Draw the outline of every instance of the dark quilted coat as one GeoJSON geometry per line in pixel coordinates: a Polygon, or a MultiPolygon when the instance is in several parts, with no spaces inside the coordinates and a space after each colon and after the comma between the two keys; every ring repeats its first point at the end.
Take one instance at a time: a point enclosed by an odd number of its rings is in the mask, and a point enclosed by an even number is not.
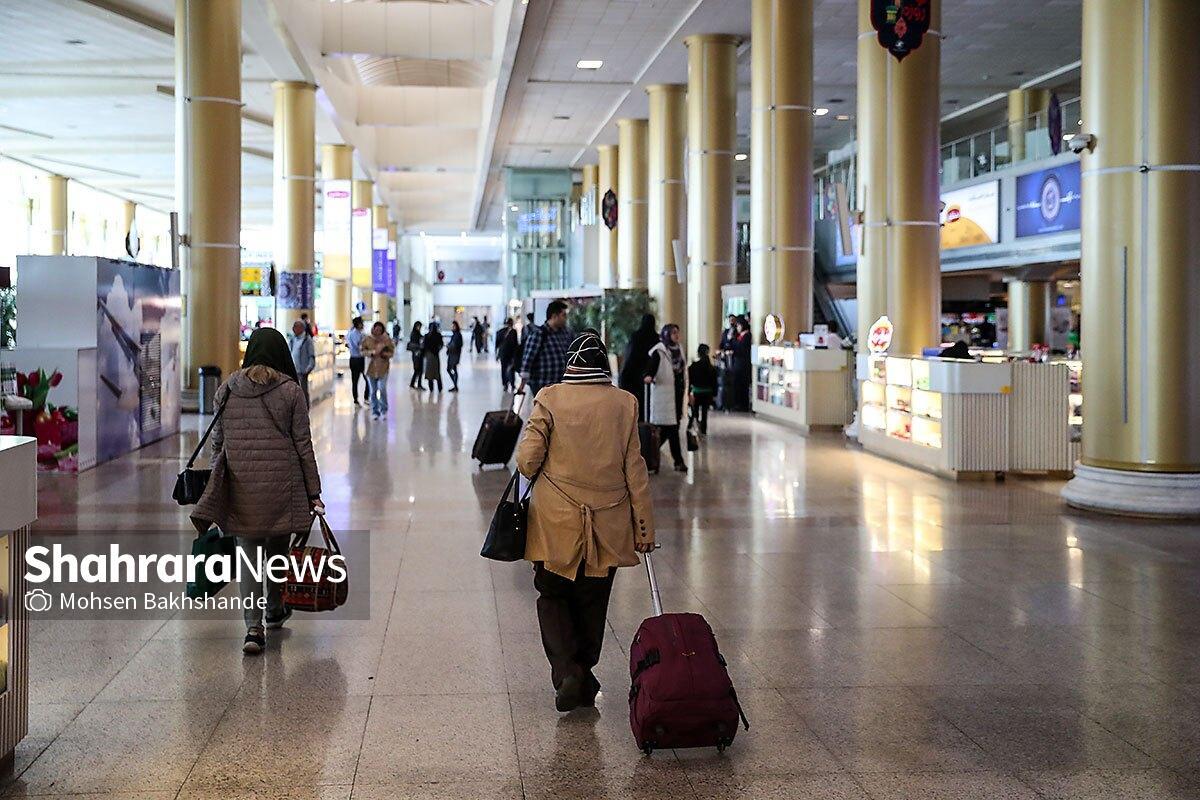
{"type": "Polygon", "coordinates": [[[200,531],[214,524],[225,533],[251,537],[263,537],[309,530],[311,523],[311,499],[320,496],[321,487],[311,439],[309,416],[300,385],[271,368],[256,366],[234,372],[216,392],[216,404],[227,403],[210,437],[213,473],[204,493],[190,517],[200,531]]]}

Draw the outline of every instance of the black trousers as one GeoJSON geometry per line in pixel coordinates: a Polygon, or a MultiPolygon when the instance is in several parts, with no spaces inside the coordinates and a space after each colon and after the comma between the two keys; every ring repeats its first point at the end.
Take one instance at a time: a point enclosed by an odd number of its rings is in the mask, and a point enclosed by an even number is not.
{"type": "Polygon", "coordinates": [[[674,465],[681,465],[685,463],[680,440],[680,425],[657,425],[660,432],[660,448],[663,441],[668,442],[674,465]]]}
{"type": "Polygon", "coordinates": [[[456,357],[448,357],[447,362],[447,367],[446,371],[452,382],[452,388],[457,389],[458,387],[458,373],[459,359],[456,357]]]}
{"type": "Polygon", "coordinates": [[[423,353],[412,353],[413,371],[413,375],[410,381],[410,388],[420,388],[424,386],[422,381],[424,366],[424,360],[423,353]]]}
{"type": "Polygon", "coordinates": [[[605,578],[585,577],[582,563],[574,582],[547,570],[539,562],[535,568],[534,585],[539,593],[536,606],[544,649],[551,668],[552,681],[556,691],[567,676],[575,675],[586,688],[589,681],[598,686],[591,671],[599,662],[602,649],[609,599],[616,570],[611,568],[605,578]]]}
{"type": "MultiPolygon", "coordinates": [[[[352,399],[358,403],[359,394],[358,389],[360,376],[363,376],[365,369],[365,357],[349,357],[349,365],[351,373],[352,389],[352,399]]],[[[369,390],[364,379],[364,387],[362,396],[365,403],[370,401],[369,390]]]]}
{"type": "Polygon", "coordinates": [[[712,404],[710,399],[701,400],[696,399],[694,405],[691,407],[690,418],[695,419],[699,429],[699,433],[703,435],[707,433],[707,428],[709,412],[712,404]]]}

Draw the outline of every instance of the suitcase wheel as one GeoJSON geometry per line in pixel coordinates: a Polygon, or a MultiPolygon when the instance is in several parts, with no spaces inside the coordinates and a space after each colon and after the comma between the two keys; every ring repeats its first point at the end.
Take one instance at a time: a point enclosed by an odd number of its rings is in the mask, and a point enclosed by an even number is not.
{"type": "Polygon", "coordinates": [[[654,742],[647,742],[642,745],[641,749],[643,753],[647,756],[652,756],[654,749],[654,742]]]}

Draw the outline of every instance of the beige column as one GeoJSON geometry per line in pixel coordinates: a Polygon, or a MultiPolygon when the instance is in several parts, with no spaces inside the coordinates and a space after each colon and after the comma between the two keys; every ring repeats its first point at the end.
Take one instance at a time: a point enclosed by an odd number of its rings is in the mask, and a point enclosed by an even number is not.
{"type": "Polygon", "coordinates": [[[858,0],[857,89],[857,205],[862,214],[862,234],[856,281],[857,339],[860,352],[867,352],[868,331],[875,320],[888,313],[887,190],[887,80],[889,54],[879,44],[870,21],[871,0],[858,0]]]}
{"type": "Polygon", "coordinates": [[[239,332],[241,197],[241,0],[176,0],[175,18],[177,131],[180,226],[186,241],[183,266],[184,378],[189,389],[195,389],[197,367],[214,364],[227,376],[240,367],[239,332]]]}
{"type": "Polygon", "coordinates": [[[812,0],[752,0],[751,225],[751,329],[756,341],[765,341],[762,325],[767,314],[777,315],[783,321],[786,338],[811,330],[813,289],[812,151],[813,15],[812,0]]]}
{"type": "Polygon", "coordinates": [[[60,175],[53,174],[49,176],[49,188],[50,236],[49,255],[68,255],[68,250],[69,209],[68,204],[68,179],[60,175]]]}
{"type": "Polygon", "coordinates": [[[280,81],[273,84],[275,105],[273,170],[274,174],[274,258],[277,281],[277,327],[286,332],[302,314],[308,314],[310,321],[315,319],[314,246],[315,206],[315,86],[302,82],[280,81]]]}
{"type": "Polygon", "coordinates": [[[610,189],[620,198],[618,146],[614,145],[598,145],[599,158],[598,171],[599,176],[597,213],[601,216],[599,242],[599,284],[602,289],[615,288],[618,284],[617,258],[618,250],[618,230],[621,224],[618,218],[618,227],[610,231],[603,223],[601,205],[605,194],[610,189]]]}
{"type": "Polygon", "coordinates": [[[672,322],[685,326],[687,321],[686,285],[678,281],[673,242],[679,240],[686,243],[687,204],[684,188],[684,172],[686,160],[686,86],[679,84],[657,84],[647,87],[650,105],[648,135],[649,139],[648,278],[650,293],[657,302],[659,321],[672,322]]]}
{"type": "Polygon", "coordinates": [[[887,54],[890,87],[887,93],[888,132],[887,136],[888,268],[888,314],[895,327],[891,351],[898,354],[919,354],[923,348],[940,343],[941,278],[940,263],[940,130],[939,85],[941,0],[930,0],[931,25],[920,47],[900,61],[887,54]]]}
{"type": "MultiPolygon", "coordinates": [[[[388,320],[388,306],[387,301],[388,297],[386,293],[374,291],[374,283],[372,275],[372,290],[370,307],[374,320],[382,322],[386,325],[388,320]]],[[[373,229],[382,229],[387,230],[389,226],[387,206],[376,204],[373,210],[373,229]]]]}
{"type": "MultiPolygon", "coordinates": [[[[353,304],[351,286],[350,253],[333,255],[325,253],[324,260],[323,290],[328,292],[334,308],[334,325],[336,330],[349,330],[353,304]]],[[[342,144],[327,144],[322,147],[322,180],[351,180],[353,171],[353,147],[342,144]]]]}
{"type": "Polygon", "coordinates": [[[1046,125],[1050,96],[1049,89],[1016,89],[1008,92],[1007,118],[1008,122],[1008,138],[1011,161],[1014,163],[1026,159],[1026,135],[1029,131],[1046,125]]]}
{"type": "Polygon", "coordinates": [[[123,201],[123,227],[126,238],[129,233],[134,227],[136,219],[136,213],[137,205],[134,201],[128,200],[123,201]]]}
{"type": "Polygon", "coordinates": [[[1008,283],[1008,351],[1030,351],[1035,344],[1047,344],[1049,340],[1052,284],[1048,281],[1013,280],[1008,283]]]}
{"type": "Polygon", "coordinates": [[[618,253],[618,285],[622,288],[647,289],[647,226],[648,204],[648,165],[647,160],[648,124],[646,119],[619,119],[617,123],[619,139],[618,154],[618,182],[621,188],[619,196],[618,253]]]}
{"type": "Polygon", "coordinates": [[[1083,204],[1081,275],[1084,414],[1082,462],[1062,495],[1073,505],[1102,511],[1163,516],[1200,516],[1200,361],[1194,356],[1200,346],[1200,225],[1195,223],[1194,199],[1200,195],[1200,106],[1200,52],[1191,40],[1200,23],[1200,5],[1190,0],[1090,0],[1083,5],[1082,68],[1082,116],[1085,132],[1095,137],[1094,150],[1081,155],[1083,204]]]}
{"type": "Polygon", "coordinates": [[[686,346],[690,352],[700,343],[717,344],[723,327],[721,287],[735,280],[736,256],[734,190],[734,160],[736,144],[737,58],[738,36],[722,34],[703,34],[686,37],[685,44],[688,49],[687,131],[688,137],[688,251],[689,265],[686,346]]]}
{"type": "Polygon", "coordinates": [[[597,218],[594,224],[583,226],[583,284],[589,286],[599,286],[599,241],[600,231],[603,227],[598,218],[599,212],[599,196],[597,189],[599,182],[599,169],[597,164],[589,164],[582,167],[581,197],[590,197],[597,218]]]}

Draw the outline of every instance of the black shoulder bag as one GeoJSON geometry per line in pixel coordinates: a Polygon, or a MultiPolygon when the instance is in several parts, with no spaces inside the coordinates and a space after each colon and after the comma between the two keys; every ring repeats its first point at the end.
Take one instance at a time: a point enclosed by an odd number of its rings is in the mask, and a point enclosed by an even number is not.
{"type": "Polygon", "coordinates": [[[510,562],[522,560],[525,554],[529,504],[529,496],[532,490],[533,480],[523,497],[519,491],[519,472],[515,471],[504,492],[490,524],[480,555],[486,558],[499,561],[510,562]]]}
{"type": "Polygon", "coordinates": [[[203,494],[208,483],[211,473],[211,468],[201,469],[193,468],[194,463],[205,445],[217,421],[221,417],[226,404],[222,403],[205,431],[183,470],[178,475],[172,494],[173,499],[181,506],[192,505],[196,504],[203,494]]]}

